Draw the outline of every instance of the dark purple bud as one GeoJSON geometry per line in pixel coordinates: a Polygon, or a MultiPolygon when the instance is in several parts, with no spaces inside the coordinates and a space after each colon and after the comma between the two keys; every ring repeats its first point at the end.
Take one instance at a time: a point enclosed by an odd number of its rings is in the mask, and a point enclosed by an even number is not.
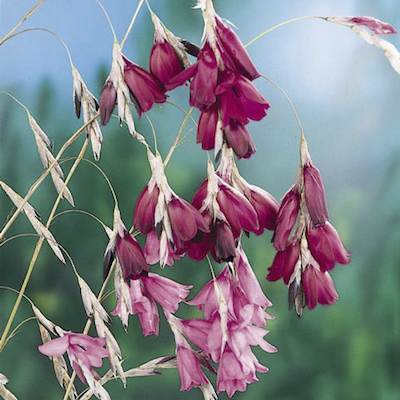
{"type": "Polygon", "coordinates": [[[269,267],[268,274],[266,279],[270,281],[276,281],[282,279],[287,286],[294,271],[296,264],[299,260],[300,254],[300,245],[298,241],[296,242],[290,245],[283,251],[277,252],[271,266],[269,267]]]}
{"type": "Polygon", "coordinates": [[[215,145],[215,141],[216,133],[218,118],[218,111],[216,106],[213,106],[208,109],[202,112],[199,119],[197,133],[197,143],[202,143],[202,149],[206,150],[210,150],[214,149],[215,145]]]}
{"type": "Polygon", "coordinates": [[[151,50],[150,59],[150,72],[163,84],[165,84],[178,74],[184,69],[183,64],[177,53],[172,45],[166,41],[155,41],[151,50]]]}
{"type": "Polygon", "coordinates": [[[316,226],[325,223],[328,219],[328,213],[325,192],[324,186],[319,170],[315,166],[310,163],[303,166],[304,185],[305,197],[307,208],[314,226],[316,226]]]}
{"type": "Polygon", "coordinates": [[[217,220],[215,224],[215,254],[212,254],[217,262],[232,262],[236,254],[236,246],[234,237],[231,229],[227,223],[223,221],[217,220]]]}
{"type": "Polygon", "coordinates": [[[332,225],[328,222],[323,225],[314,228],[310,227],[307,230],[307,237],[309,248],[313,256],[320,266],[322,272],[333,269],[336,263],[347,265],[350,261],[350,255],[343,245],[338,233],[332,225]]]}
{"type": "Polygon", "coordinates": [[[123,273],[124,278],[128,283],[130,279],[137,279],[144,271],[148,271],[148,266],[145,259],[143,252],[139,244],[130,233],[126,232],[122,238],[118,235],[116,242],[116,254],[123,273]]]}
{"type": "Polygon", "coordinates": [[[104,256],[103,267],[103,279],[104,281],[107,277],[109,273],[113,262],[115,258],[115,256],[114,249],[107,249],[104,256]]]}
{"type": "Polygon", "coordinates": [[[147,185],[139,196],[136,202],[134,213],[133,226],[138,229],[139,229],[142,234],[147,234],[154,229],[155,222],[154,217],[155,213],[155,209],[158,201],[159,191],[158,187],[155,185],[150,193],[147,185]]]}
{"type": "Polygon", "coordinates": [[[200,48],[196,45],[186,40],[181,40],[181,44],[182,43],[184,47],[186,52],[190,55],[195,56],[193,57],[198,57],[200,50],[200,48]]]}
{"type": "Polygon", "coordinates": [[[276,222],[276,227],[273,240],[274,246],[279,252],[285,250],[288,245],[288,240],[291,233],[296,222],[298,215],[300,207],[300,196],[297,187],[292,187],[285,195],[281,203],[276,222]]]}
{"type": "Polygon", "coordinates": [[[228,53],[232,61],[234,62],[238,72],[247,77],[248,79],[253,80],[259,77],[260,75],[253,63],[247,51],[244,47],[242,43],[239,38],[234,31],[219,18],[216,18],[216,29],[219,43],[222,47],[222,52],[225,51],[228,53]]]}
{"type": "Polygon", "coordinates": [[[148,72],[134,63],[124,58],[125,63],[124,76],[125,81],[135,101],[139,115],[151,109],[154,103],[164,103],[166,99],[165,91],[161,84],[148,72]]]}
{"type": "Polygon", "coordinates": [[[74,100],[75,112],[78,119],[80,118],[81,112],[81,99],[76,92],[75,90],[74,93],[74,100]]]}
{"type": "Polygon", "coordinates": [[[106,125],[109,121],[113,112],[114,108],[116,104],[117,97],[117,93],[115,88],[112,82],[109,80],[107,80],[103,88],[100,98],[100,106],[101,124],[106,125]]]}
{"type": "Polygon", "coordinates": [[[315,308],[317,304],[326,305],[330,305],[335,303],[339,297],[333,281],[328,272],[323,272],[310,265],[308,265],[302,274],[301,282],[304,292],[306,305],[311,310],[315,308]]]}

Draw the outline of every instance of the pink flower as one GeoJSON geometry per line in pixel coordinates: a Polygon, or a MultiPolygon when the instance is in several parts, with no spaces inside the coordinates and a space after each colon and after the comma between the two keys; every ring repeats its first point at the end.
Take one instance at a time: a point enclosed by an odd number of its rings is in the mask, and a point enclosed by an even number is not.
{"type": "Polygon", "coordinates": [[[315,308],[317,304],[328,305],[334,304],[338,299],[339,297],[336,291],[334,283],[328,272],[323,272],[309,264],[305,269],[302,275],[302,286],[304,291],[305,303],[310,310],[315,308]]]}
{"type": "Polygon", "coordinates": [[[389,34],[393,34],[397,33],[396,29],[390,24],[370,16],[355,16],[353,17],[338,17],[338,19],[342,20],[344,23],[352,25],[365,26],[376,34],[378,35],[389,34]]]}
{"type": "Polygon", "coordinates": [[[124,278],[127,282],[128,280],[137,278],[143,271],[148,271],[148,266],[145,259],[143,252],[139,244],[129,232],[125,232],[123,237],[118,235],[116,240],[115,251],[118,261],[121,266],[123,272],[124,278]]]}
{"type": "Polygon", "coordinates": [[[158,200],[159,195],[159,191],[158,187],[154,185],[150,190],[148,184],[143,190],[136,201],[134,212],[133,225],[138,229],[144,234],[147,234],[154,229],[154,218],[155,210],[158,200]]]}
{"type": "MultiPolygon", "coordinates": [[[[154,273],[142,274],[139,279],[131,280],[129,290],[131,306],[128,312],[138,316],[144,336],[155,335],[159,335],[159,315],[157,305],[158,304],[165,310],[169,312],[176,312],[181,301],[185,300],[193,286],[183,285],[154,273]]],[[[112,315],[118,315],[123,321],[122,306],[123,299],[122,292],[117,290],[117,304],[112,315]]]]}
{"type": "Polygon", "coordinates": [[[282,200],[277,217],[276,224],[273,241],[275,248],[279,251],[285,250],[289,243],[288,244],[289,237],[292,231],[297,219],[300,208],[300,195],[296,186],[294,186],[286,193],[282,200]]]}
{"type": "Polygon", "coordinates": [[[151,74],[155,76],[162,84],[165,84],[181,72],[184,68],[183,64],[173,46],[164,39],[155,37],[153,46],[151,50],[150,59],[150,70],[151,74]]]}
{"type": "Polygon", "coordinates": [[[237,69],[237,72],[247,77],[248,79],[253,80],[259,77],[260,75],[250,58],[248,53],[239,38],[229,25],[224,23],[221,18],[217,17],[216,20],[216,27],[217,37],[222,54],[227,53],[237,69]]]}
{"type": "Polygon", "coordinates": [[[208,42],[206,42],[198,55],[198,59],[197,62],[186,69],[172,79],[165,85],[168,90],[171,90],[185,83],[187,80],[192,79],[190,86],[190,105],[198,108],[201,110],[205,109],[215,103],[216,99],[216,90],[218,74],[218,64],[214,53],[208,42]]]}
{"type": "Polygon", "coordinates": [[[101,121],[102,125],[107,125],[110,119],[116,104],[117,98],[117,92],[111,80],[107,80],[101,92],[99,110],[100,108],[101,121]]]}
{"type": "Polygon", "coordinates": [[[344,247],[338,234],[334,227],[328,222],[324,223],[326,224],[313,228],[310,226],[307,230],[307,238],[309,247],[312,254],[320,266],[322,273],[335,267],[335,263],[344,264],[348,264],[350,261],[350,255],[344,247]]]}
{"type": "Polygon", "coordinates": [[[182,256],[175,252],[170,242],[163,237],[162,239],[167,241],[165,245],[161,244],[161,241],[155,229],[147,234],[146,238],[146,242],[144,248],[144,253],[146,260],[149,265],[153,265],[160,262],[163,266],[164,265],[172,266],[176,260],[182,256]],[[160,254],[160,250],[164,251],[160,254]]]}
{"type": "Polygon", "coordinates": [[[193,351],[189,346],[182,344],[177,344],[176,351],[177,363],[179,375],[181,383],[181,391],[189,391],[194,387],[198,387],[202,385],[206,385],[208,381],[203,372],[201,368],[200,362],[193,351]]]}
{"type": "Polygon", "coordinates": [[[93,379],[99,379],[99,374],[93,369],[101,367],[103,363],[102,359],[108,357],[108,352],[106,349],[106,340],[103,338],[94,338],[87,335],[69,332],[65,332],[61,337],[49,341],[39,346],[38,348],[41,353],[49,357],[54,357],[63,355],[66,351],[72,367],[80,379],[85,384],[93,379]]]}
{"type": "Polygon", "coordinates": [[[215,246],[212,250],[213,256],[217,262],[228,261],[232,261],[236,254],[236,245],[234,237],[230,227],[227,223],[223,221],[217,220],[215,223],[215,246]]]}
{"type": "Polygon", "coordinates": [[[124,77],[126,85],[127,85],[136,105],[139,115],[151,109],[154,103],[164,103],[166,100],[164,89],[160,83],[148,72],[136,64],[124,57],[125,66],[124,69],[124,77]]]}
{"type": "Polygon", "coordinates": [[[315,227],[316,226],[325,223],[328,219],[328,213],[324,186],[319,170],[310,162],[305,164],[303,168],[304,184],[304,193],[308,211],[311,219],[315,227]]]}

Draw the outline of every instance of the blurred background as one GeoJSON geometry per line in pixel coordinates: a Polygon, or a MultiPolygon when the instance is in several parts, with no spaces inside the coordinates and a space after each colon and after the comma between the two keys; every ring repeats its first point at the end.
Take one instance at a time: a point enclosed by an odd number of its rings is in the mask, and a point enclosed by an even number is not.
{"type": "MultiPolygon", "coordinates": [[[[287,90],[297,106],[306,129],[311,155],[324,176],[332,221],[352,254],[352,264],[338,267],[332,272],[341,298],[336,305],[307,312],[301,320],[287,310],[287,290],[282,283],[268,283],[264,278],[273,256],[269,233],[245,242],[249,258],[265,292],[274,304],[272,312],[277,318],[270,323],[269,341],[280,349],[275,355],[256,353],[270,371],[236,398],[245,400],[262,399],[374,399],[391,400],[400,398],[400,249],[400,130],[399,105],[400,79],[381,52],[362,41],[348,29],[318,21],[304,21],[283,27],[252,45],[249,50],[260,71],[276,81],[287,90]]],[[[0,48],[0,88],[11,92],[27,105],[58,150],[67,137],[80,126],[73,113],[71,78],[65,52],[58,42],[46,33],[32,32],[15,38],[0,48]]],[[[74,61],[93,93],[98,95],[110,68],[112,36],[95,0],[48,1],[23,27],[45,27],[56,31],[70,47],[74,61]]],[[[264,81],[259,80],[255,83],[272,105],[268,118],[249,126],[258,150],[252,159],[238,162],[242,174],[248,181],[270,191],[278,200],[294,181],[297,172],[299,132],[290,109],[282,95],[264,81]]],[[[399,0],[324,0],[260,1],[214,0],[217,11],[237,26],[244,43],[274,23],[298,15],[372,15],[400,27],[399,0]]],[[[62,399],[62,392],[54,376],[51,363],[36,350],[40,340],[36,322],[25,323],[0,356],[0,371],[10,378],[9,388],[21,399],[62,399]]],[[[77,332],[83,329],[85,316],[75,279],[70,267],[62,265],[45,245],[26,293],[49,318],[65,328],[77,332]]],[[[22,109],[5,96],[0,95],[0,179],[8,183],[23,195],[42,170],[33,137],[22,109]]],[[[106,171],[116,190],[125,223],[130,226],[135,199],[150,177],[142,146],[114,121],[103,130],[104,140],[100,166],[106,171]]],[[[59,242],[68,249],[82,275],[97,293],[102,283],[102,259],[107,239],[100,226],[84,215],[71,213],[55,219],[52,230],[59,242]]],[[[206,156],[195,143],[195,128],[189,124],[185,131],[185,140],[177,150],[168,168],[169,183],[178,194],[189,200],[205,175],[206,156]]],[[[69,186],[75,197],[76,208],[94,213],[108,225],[112,224],[113,201],[104,179],[89,163],[83,161],[69,186]]],[[[143,338],[135,317],[131,317],[129,329],[125,334],[118,319],[112,320],[112,329],[120,343],[129,369],[156,356],[174,353],[173,338],[163,322],[160,337],[143,338]]],[[[180,392],[176,370],[157,377],[131,379],[125,392],[118,382],[107,386],[113,398],[179,399],[202,398],[200,391],[180,392]]],[[[168,27],[182,37],[199,44],[202,31],[201,12],[192,9],[195,0],[152,0],[151,5],[168,27]]],[[[34,248],[36,238],[19,238],[0,248],[0,285],[19,288],[34,248]]],[[[125,48],[128,56],[147,68],[153,30],[147,10],[143,8],[125,48]]],[[[170,104],[154,107],[149,114],[155,124],[161,151],[165,155],[178,130],[183,114],[170,104]]],[[[207,263],[193,263],[185,259],[162,272],[180,282],[195,284],[194,294],[210,278],[207,263]]],[[[8,31],[31,5],[31,1],[0,0],[0,36],[8,31]]],[[[137,3],[132,0],[103,1],[121,38],[137,3]]],[[[30,201],[45,220],[56,197],[49,179],[30,201]]],[[[0,289],[0,331],[4,327],[16,295],[0,289]]],[[[4,194],[0,192],[0,226],[14,209],[4,194]]],[[[188,109],[186,87],[171,92],[170,100],[188,109]]],[[[21,216],[8,235],[32,231],[25,217],[21,216]]],[[[32,315],[28,303],[24,301],[14,325],[32,315]]],[[[149,126],[142,117],[137,126],[152,141],[149,126]]],[[[109,311],[115,306],[111,295],[105,303],[109,311]]],[[[68,157],[78,154],[78,144],[68,151],[68,157]]],[[[388,39],[400,48],[400,39],[394,36],[388,39]]],[[[191,310],[183,307],[179,315],[190,316],[191,310]]],[[[72,160],[62,164],[65,171],[70,168],[72,160]]],[[[69,209],[64,201],[59,210],[69,209]]]]}

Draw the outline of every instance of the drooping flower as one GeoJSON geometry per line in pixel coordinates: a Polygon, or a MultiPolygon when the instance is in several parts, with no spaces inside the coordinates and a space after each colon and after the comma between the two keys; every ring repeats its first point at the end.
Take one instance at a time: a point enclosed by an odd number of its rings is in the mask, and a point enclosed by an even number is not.
{"type": "Polygon", "coordinates": [[[199,231],[208,233],[209,229],[201,214],[189,203],[176,195],[169,186],[167,179],[165,175],[163,162],[159,154],[155,156],[149,151],[148,156],[152,172],[152,176],[148,184],[142,192],[137,201],[135,207],[133,224],[144,234],[151,235],[148,239],[146,245],[146,253],[149,263],[160,262],[164,265],[166,264],[171,265],[174,259],[185,253],[185,242],[189,241],[195,237],[199,231]]]}
{"type": "Polygon", "coordinates": [[[62,332],[60,337],[49,341],[39,346],[39,351],[43,354],[49,357],[53,357],[60,356],[67,353],[69,359],[72,367],[80,379],[84,383],[91,383],[91,381],[99,379],[99,376],[95,370],[95,368],[101,367],[103,363],[102,359],[108,357],[108,353],[105,347],[107,341],[103,338],[96,338],[82,334],[70,332],[62,332]]]}
{"type": "Polygon", "coordinates": [[[168,90],[171,90],[182,85],[187,81],[191,79],[190,88],[190,105],[198,108],[201,110],[205,109],[215,103],[216,99],[216,91],[218,75],[218,65],[216,57],[213,50],[208,42],[205,43],[198,55],[197,62],[189,67],[173,78],[165,85],[168,90]]]}
{"type": "Polygon", "coordinates": [[[218,15],[216,18],[216,26],[217,40],[223,50],[222,53],[226,52],[234,63],[239,73],[247,77],[248,79],[253,80],[261,76],[257,70],[248,53],[239,38],[229,25],[223,22],[223,21],[218,15]]]}
{"type": "Polygon", "coordinates": [[[122,222],[119,210],[116,206],[114,213],[114,225],[113,230],[110,234],[110,239],[105,252],[104,261],[104,276],[107,276],[112,263],[116,257],[122,269],[124,279],[128,281],[131,279],[136,279],[144,271],[148,271],[148,265],[145,259],[143,252],[139,244],[132,234],[129,233],[122,222]]]}
{"type": "Polygon", "coordinates": [[[358,26],[365,27],[371,30],[374,34],[378,35],[395,34],[397,33],[396,28],[392,25],[386,22],[380,20],[376,18],[368,16],[356,16],[338,17],[327,17],[328,21],[344,25],[351,27],[358,26]]]}
{"type": "Polygon", "coordinates": [[[267,275],[267,279],[271,281],[282,279],[289,288],[289,306],[295,306],[297,314],[301,317],[304,306],[313,309],[318,304],[326,305],[335,303],[338,297],[333,281],[327,271],[333,269],[336,263],[345,264],[350,263],[350,255],[344,247],[337,232],[328,220],[328,215],[323,182],[319,171],[312,163],[304,136],[301,138],[301,166],[298,181],[286,194],[283,199],[278,213],[273,242],[277,252],[267,275]]]}
{"type": "Polygon", "coordinates": [[[149,68],[152,75],[153,75],[164,85],[177,75],[189,64],[185,52],[185,47],[177,37],[170,31],[169,31],[156,15],[151,10],[151,15],[155,30],[154,35],[154,40],[150,55],[150,59],[149,68]]]}
{"type": "Polygon", "coordinates": [[[124,288],[122,284],[116,285],[117,303],[116,307],[113,312],[113,315],[118,315],[126,327],[128,326],[127,317],[129,314],[138,316],[144,336],[154,335],[158,335],[159,331],[159,315],[157,305],[158,304],[165,310],[172,313],[176,312],[181,301],[185,300],[193,286],[183,285],[172,280],[151,272],[149,273],[143,273],[138,279],[130,280],[128,288],[124,288]],[[129,300],[127,300],[126,293],[129,293],[129,300]],[[125,289],[129,291],[124,293],[125,289]]]}
{"type": "Polygon", "coordinates": [[[124,67],[124,78],[133,99],[139,115],[151,109],[154,103],[163,103],[166,101],[166,97],[164,89],[160,83],[147,71],[140,67],[140,66],[124,57],[125,66],[124,67]]]}

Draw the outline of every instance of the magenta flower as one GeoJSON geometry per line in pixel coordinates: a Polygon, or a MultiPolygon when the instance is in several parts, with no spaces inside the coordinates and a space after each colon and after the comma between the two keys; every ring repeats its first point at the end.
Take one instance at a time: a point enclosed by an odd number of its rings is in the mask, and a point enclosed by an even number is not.
{"type": "Polygon", "coordinates": [[[273,242],[275,247],[278,251],[284,251],[289,244],[289,237],[297,220],[298,215],[300,208],[300,195],[296,186],[294,186],[286,193],[281,202],[276,221],[276,228],[274,234],[273,242]]]}
{"type": "Polygon", "coordinates": [[[180,73],[184,68],[183,64],[177,53],[172,45],[162,38],[157,38],[155,35],[155,39],[151,50],[150,57],[150,70],[151,74],[155,76],[161,84],[166,84],[168,82],[174,77],[180,73]]]}
{"type": "MultiPolygon", "coordinates": [[[[165,310],[169,312],[176,312],[180,302],[184,300],[189,294],[192,286],[183,285],[154,273],[144,273],[137,279],[130,281],[129,293],[131,304],[128,312],[133,315],[137,315],[141,325],[144,336],[154,335],[158,335],[159,331],[159,315],[157,307],[157,303],[165,310]]],[[[112,315],[117,315],[124,321],[122,313],[123,311],[122,307],[123,295],[121,291],[117,289],[117,304],[112,315]]]]}
{"type": "Polygon", "coordinates": [[[124,57],[125,66],[124,69],[124,78],[125,82],[128,87],[140,116],[144,112],[150,110],[154,103],[164,103],[166,100],[164,89],[160,83],[148,72],[133,62],[124,57]]]}
{"type": "Polygon", "coordinates": [[[344,247],[338,234],[334,227],[327,221],[325,224],[315,228],[309,227],[307,230],[307,240],[311,253],[320,266],[322,272],[333,269],[336,263],[343,264],[348,264],[350,261],[350,255],[344,247]]]}
{"type": "Polygon", "coordinates": [[[320,225],[325,223],[328,219],[328,213],[324,186],[319,170],[310,162],[305,164],[303,168],[304,184],[304,191],[307,208],[314,226],[320,225]]]}
{"type": "Polygon", "coordinates": [[[117,92],[111,80],[107,80],[101,92],[99,108],[100,109],[101,121],[102,125],[107,125],[110,119],[116,104],[117,98],[117,92]]]}
{"type": "Polygon", "coordinates": [[[154,224],[155,219],[154,215],[160,192],[157,186],[153,184],[150,188],[148,184],[143,190],[137,199],[134,211],[133,225],[138,229],[144,234],[147,234],[154,229],[155,223],[154,224]]]}
{"type": "Polygon", "coordinates": [[[288,285],[294,271],[296,264],[300,259],[300,246],[298,241],[296,241],[292,244],[288,245],[286,249],[282,251],[278,251],[275,256],[271,266],[269,267],[269,271],[266,279],[270,281],[276,281],[283,278],[284,283],[288,285]]]}
{"type": "Polygon", "coordinates": [[[145,259],[143,252],[139,244],[130,233],[126,232],[123,237],[119,236],[117,237],[115,250],[118,261],[122,269],[124,278],[126,281],[137,278],[143,271],[148,271],[148,266],[145,259]]]}
{"type": "Polygon", "coordinates": [[[214,52],[207,41],[199,53],[197,62],[186,69],[176,76],[166,84],[166,88],[169,90],[173,89],[185,83],[187,80],[192,79],[190,86],[190,105],[198,108],[202,110],[214,104],[216,100],[216,90],[218,74],[218,64],[214,52]]]}
{"type": "Polygon", "coordinates": [[[306,305],[310,310],[315,308],[317,304],[326,305],[330,305],[335,303],[339,297],[336,291],[334,283],[328,272],[323,272],[309,264],[302,274],[302,284],[306,305]]]}
{"type": "Polygon", "coordinates": [[[198,123],[197,133],[197,137],[196,141],[202,145],[202,149],[206,150],[210,150],[214,149],[215,145],[217,125],[218,121],[218,110],[215,104],[207,109],[201,112],[200,117],[198,123]]]}
{"type": "Polygon", "coordinates": [[[256,151],[255,145],[251,136],[244,125],[234,120],[230,120],[229,124],[223,128],[224,133],[224,137],[227,144],[235,153],[239,159],[243,158],[247,159],[251,157],[256,151]]]}
{"type": "Polygon", "coordinates": [[[216,20],[216,27],[217,39],[219,43],[222,56],[227,53],[237,69],[237,72],[243,75],[248,79],[253,80],[261,76],[259,72],[258,72],[249,55],[239,38],[229,25],[224,23],[221,18],[217,17],[216,20]]]}
{"type": "Polygon", "coordinates": [[[216,90],[220,103],[220,107],[222,118],[222,123],[224,127],[228,126],[231,120],[237,121],[242,124],[247,124],[251,120],[258,121],[265,117],[270,106],[268,102],[255,87],[250,80],[243,76],[237,75],[231,71],[227,70],[222,73],[216,90]]]}
{"type": "Polygon", "coordinates": [[[49,357],[61,356],[66,352],[72,367],[82,382],[86,384],[94,379],[99,379],[99,376],[94,368],[98,368],[102,366],[103,362],[102,359],[108,357],[108,352],[106,349],[106,340],[103,338],[95,338],[82,334],[69,332],[65,332],[61,337],[49,341],[39,346],[38,348],[41,353],[49,357]]]}

